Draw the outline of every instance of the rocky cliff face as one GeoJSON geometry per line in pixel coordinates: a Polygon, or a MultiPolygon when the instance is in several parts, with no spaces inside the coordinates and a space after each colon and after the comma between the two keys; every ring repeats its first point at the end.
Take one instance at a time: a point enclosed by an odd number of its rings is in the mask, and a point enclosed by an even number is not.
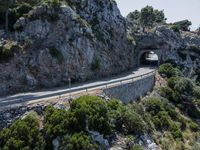
{"type": "Polygon", "coordinates": [[[199,32],[180,31],[180,33],[175,32],[167,26],[159,26],[146,33],[136,32],[138,33],[132,33],[132,35],[136,41],[137,47],[136,45],[135,53],[138,58],[137,54],[142,50],[150,50],[158,52],[160,51],[160,56],[162,60],[161,62],[167,60],[171,60],[175,62],[180,65],[184,66],[186,74],[189,78],[197,78],[200,82],[200,77],[198,74],[200,71],[200,35],[197,33],[199,32]],[[192,73],[197,72],[197,75],[192,73]]]}
{"type": "Polygon", "coordinates": [[[125,19],[121,15],[115,2],[111,0],[94,1],[90,0],[76,0],[72,3],[63,5],[59,7],[51,7],[44,5],[39,6],[30,11],[26,16],[19,19],[14,26],[16,31],[12,35],[12,40],[2,40],[0,43],[1,47],[11,50],[14,56],[11,60],[0,63],[0,95],[14,93],[24,91],[34,90],[42,87],[47,88],[64,85],[68,82],[68,78],[70,78],[74,81],[83,81],[88,79],[100,77],[118,73],[134,66],[134,61],[133,57],[134,53],[134,46],[130,44],[127,38],[125,19]]]}
{"type": "Polygon", "coordinates": [[[62,86],[67,84],[70,77],[73,82],[78,82],[119,73],[137,66],[139,54],[141,50],[160,50],[163,60],[172,59],[184,65],[197,70],[200,66],[199,62],[200,48],[200,37],[197,32],[186,32],[176,33],[167,26],[159,26],[146,33],[130,31],[126,20],[122,17],[115,1],[111,0],[103,0],[99,1],[87,0],[75,0],[67,5],[67,3],[60,6],[54,6],[42,5],[35,7],[27,14],[19,19],[14,25],[15,31],[10,34],[9,38],[0,31],[0,53],[5,50],[9,50],[9,54],[4,55],[10,58],[0,62],[0,95],[11,94],[19,92],[35,90],[41,88],[49,88],[57,86],[62,86]]]}

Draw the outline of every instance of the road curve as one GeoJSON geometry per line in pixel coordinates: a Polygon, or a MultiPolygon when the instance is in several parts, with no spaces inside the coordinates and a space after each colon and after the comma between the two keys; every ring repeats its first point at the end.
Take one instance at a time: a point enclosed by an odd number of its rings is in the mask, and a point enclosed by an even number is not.
{"type": "Polygon", "coordinates": [[[144,75],[153,72],[151,71],[155,71],[155,68],[149,67],[143,67],[136,69],[122,74],[120,75],[114,76],[112,77],[99,80],[88,82],[77,84],[72,85],[72,87],[71,88],[67,87],[65,87],[50,89],[38,92],[34,92],[15,94],[17,95],[8,96],[0,98],[0,109],[1,109],[7,106],[25,103],[28,102],[33,101],[44,100],[42,99],[46,100],[54,97],[57,96],[70,93],[73,92],[78,92],[88,88],[94,88],[99,89],[97,88],[102,88],[102,85],[104,85],[127,80],[132,78],[139,77],[142,75],[144,75]]]}

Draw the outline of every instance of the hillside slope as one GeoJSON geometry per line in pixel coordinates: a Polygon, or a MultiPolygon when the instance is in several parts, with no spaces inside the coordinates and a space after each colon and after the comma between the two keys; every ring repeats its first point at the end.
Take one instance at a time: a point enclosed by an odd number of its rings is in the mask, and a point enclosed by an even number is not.
{"type": "Polygon", "coordinates": [[[5,94],[31,90],[41,88],[47,88],[67,84],[69,76],[74,81],[83,81],[88,79],[100,77],[118,73],[134,66],[134,62],[133,58],[134,52],[134,45],[131,45],[127,38],[125,19],[121,15],[115,2],[110,0],[94,1],[87,0],[85,1],[78,0],[71,3],[64,3],[60,6],[54,6],[47,4],[43,4],[32,8],[32,10],[25,14],[14,24],[14,30],[8,39],[5,35],[4,38],[0,43],[1,51],[8,51],[9,54],[1,57],[9,57],[2,59],[0,66],[0,95],[5,94]]]}

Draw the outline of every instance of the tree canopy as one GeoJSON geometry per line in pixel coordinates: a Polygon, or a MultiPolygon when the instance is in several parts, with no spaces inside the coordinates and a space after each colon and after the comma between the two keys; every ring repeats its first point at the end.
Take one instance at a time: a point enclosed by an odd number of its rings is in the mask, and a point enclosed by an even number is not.
{"type": "Polygon", "coordinates": [[[128,14],[127,19],[128,21],[133,23],[138,24],[138,25],[143,27],[143,29],[145,28],[149,28],[153,27],[158,24],[164,24],[166,21],[165,15],[163,10],[160,11],[160,10],[155,9],[151,6],[147,6],[143,8],[142,7],[141,11],[136,10],[128,14]]]}

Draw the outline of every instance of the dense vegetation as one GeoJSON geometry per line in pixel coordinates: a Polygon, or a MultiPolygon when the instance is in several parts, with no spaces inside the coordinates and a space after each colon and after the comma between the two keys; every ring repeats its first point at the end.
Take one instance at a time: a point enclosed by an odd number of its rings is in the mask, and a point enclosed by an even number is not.
{"type": "Polygon", "coordinates": [[[159,24],[164,24],[166,21],[165,15],[163,10],[160,11],[150,6],[147,6],[143,8],[142,7],[141,11],[136,10],[133,12],[129,13],[127,17],[128,21],[134,23],[132,24],[136,25],[140,27],[143,27],[143,30],[145,30],[145,28],[150,28],[155,26],[159,24]]]}
{"type": "Polygon", "coordinates": [[[179,68],[182,68],[180,67],[176,67],[171,64],[167,63],[169,64],[165,64],[160,67],[159,72],[163,75],[167,76],[168,77],[167,82],[167,86],[160,89],[160,92],[163,97],[165,97],[175,104],[178,108],[191,117],[199,119],[200,117],[200,108],[198,104],[200,100],[199,101],[200,95],[200,86],[197,86],[200,84],[196,81],[193,81],[190,79],[186,77],[184,77],[179,68]]]}
{"type": "MultiPolygon", "coordinates": [[[[165,150],[174,149],[200,149],[200,146],[197,142],[200,137],[200,131],[196,120],[200,118],[200,88],[199,83],[184,76],[182,68],[175,64],[167,63],[160,66],[159,71],[160,75],[168,81],[166,85],[155,90],[159,96],[151,97],[134,102],[126,105],[117,100],[113,99],[108,101],[98,97],[88,96],[83,96],[71,102],[69,110],[56,109],[52,106],[46,107],[41,116],[33,112],[29,113],[26,117],[16,121],[10,126],[0,131],[0,149],[5,150],[38,150],[53,149],[53,141],[58,140],[60,144],[58,149],[63,150],[67,149],[72,150],[90,150],[102,148],[100,144],[92,138],[90,131],[97,131],[106,138],[115,133],[119,133],[131,138],[134,142],[127,141],[127,149],[136,150],[143,148],[135,143],[134,139],[140,136],[146,134],[150,135],[159,146],[165,150]]],[[[46,3],[50,6],[56,7],[60,5],[60,0],[18,0],[17,3],[10,3],[6,0],[0,1],[0,19],[3,20],[2,24],[8,23],[9,30],[14,30],[13,26],[17,19],[26,14],[36,5],[40,3],[46,3]]],[[[139,11],[131,12],[127,18],[145,29],[156,25],[165,23],[166,18],[163,11],[156,10],[148,6],[139,11]]],[[[8,61],[13,56],[13,51],[4,47],[0,47],[0,62],[8,61]]],[[[179,30],[187,30],[190,23],[179,22],[170,26],[174,31],[179,32],[179,30]]],[[[61,64],[64,56],[54,47],[50,47],[49,50],[51,55],[56,58],[61,64]]],[[[91,69],[94,71],[99,69],[100,63],[97,57],[92,64],[91,69]]],[[[99,32],[95,33],[101,37],[99,32]]],[[[72,3],[70,0],[67,3],[72,3]]],[[[195,51],[194,47],[192,50],[195,51]]]]}
{"type": "MultiPolygon", "coordinates": [[[[89,131],[97,131],[105,137],[114,133],[120,133],[124,135],[134,137],[133,141],[139,136],[146,134],[151,135],[156,143],[163,149],[198,149],[199,147],[197,141],[200,137],[200,132],[199,127],[195,120],[200,118],[200,87],[193,81],[184,77],[179,67],[176,67],[172,64],[168,63],[161,66],[158,72],[167,79],[167,85],[155,90],[159,92],[161,96],[159,98],[152,97],[145,99],[126,105],[117,100],[112,100],[106,101],[98,97],[88,96],[83,96],[71,102],[69,110],[63,110],[57,109],[52,106],[46,108],[43,113],[43,118],[34,113],[31,113],[23,119],[17,121],[8,128],[4,129],[0,132],[0,149],[16,149],[53,149],[52,141],[58,139],[60,144],[59,149],[68,149],[72,150],[83,149],[83,150],[96,149],[100,147],[99,143],[93,140],[89,131]],[[187,114],[191,118],[185,117],[187,114]]],[[[142,149],[142,147],[133,142],[128,141],[127,142],[127,149],[142,149]]]]}

